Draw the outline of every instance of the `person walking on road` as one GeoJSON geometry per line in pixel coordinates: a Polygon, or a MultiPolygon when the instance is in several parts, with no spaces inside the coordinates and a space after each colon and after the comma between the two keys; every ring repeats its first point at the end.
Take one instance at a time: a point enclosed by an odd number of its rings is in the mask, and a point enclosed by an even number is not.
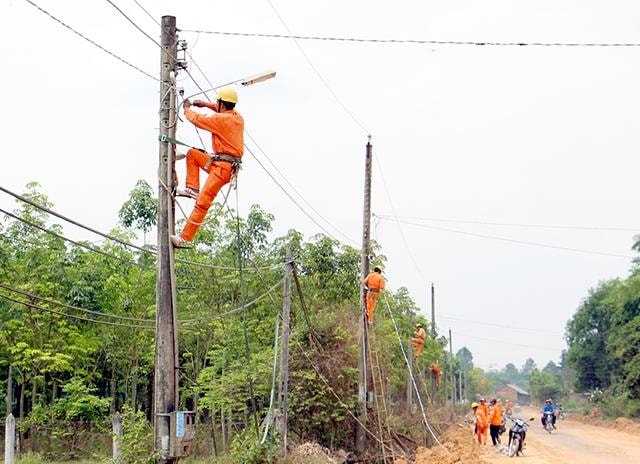
{"type": "Polygon", "coordinates": [[[373,314],[379,294],[385,287],[385,282],[382,276],[382,266],[374,266],[374,272],[370,273],[363,281],[366,291],[366,299],[367,321],[370,326],[373,322],[373,314]]]}
{"type": "Polygon", "coordinates": [[[183,102],[185,116],[192,124],[201,129],[211,132],[212,138],[213,155],[194,148],[189,149],[186,154],[187,172],[185,189],[176,191],[176,195],[189,197],[196,200],[195,207],[190,215],[184,228],[180,234],[170,236],[170,240],[175,247],[182,247],[187,242],[192,241],[196,234],[217,194],[223,186],[229,183],[238,170],[242,158],[244,145],[243,141],[244,125],[243,117],[234,109],[238,100],[237,92],[231,87],[224,87],[218,91],[218,98],[216,104],[197,100],[192,103],[187,99],[183,102]],[[199,174],[200,168],[209,174],[201,192],[199,174]],[[192,110],[191,106],[210,109],[215,113],[208,115],[201,114],[192,110]]]}

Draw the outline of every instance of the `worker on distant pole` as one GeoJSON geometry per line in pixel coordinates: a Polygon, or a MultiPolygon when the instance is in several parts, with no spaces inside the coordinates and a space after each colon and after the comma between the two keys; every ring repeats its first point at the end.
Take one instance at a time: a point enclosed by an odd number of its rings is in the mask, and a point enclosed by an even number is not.
{"type": "Polygon", "coordinates": [[[373,314],[379,294],[385,287],[385,281],[381,274],[382,270],[382,266],[374,266],[374,272],[370,273],[363,281],[366,291],[367,315],[367,320],[369,325],[372,325],[373,321],[373,314]]]}
{"type": "Polygon", "coordinates": [[[417,359],[421,353],[426,337],[426,333],[422,325],[419,322],[416,326],[416,331],[414,335],[411,340],[411,342],[414,348],[414,358],[417,359]]]}
{"type": "Polygon", "coordinates": [[[187,99],[183,104],[185,117],[198,128],[211,132],[212,138],[213,155],[194,148],[189,149],[186,155],[187,170],[186,181],[186,189],[175,192],[179,196],[186,196],[196,200],[195,206],[182,232],[178,235],[171,235],[170,240],[175,247],[182,247],[187,242],[192,241],[204,219],[217,194],[223,186],[229,183],[238,170],[243,152],[243,142],[244,122],[243,118],[235,109],[238,99],[237,91],[231,87],[223,87],[218,92],[217,102],[213,103],[197,100],[192,103],[187,99]],[[209,174],[201,191],[200,189],[199,170],[202,169],[209,174]],[[191,106],[210,109],[215,113],[207,115],[201,114],[192,110],[191,106]]]}

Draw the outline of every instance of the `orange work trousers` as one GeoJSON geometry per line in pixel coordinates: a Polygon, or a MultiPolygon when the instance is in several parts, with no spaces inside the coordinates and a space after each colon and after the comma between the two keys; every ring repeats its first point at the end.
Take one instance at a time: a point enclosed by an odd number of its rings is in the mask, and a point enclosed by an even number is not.
{"type": "Polygon", "coordinates": [[[425,341],[421,338],[417,337],[412,337],[411,342],[414,348],[414,357],[416,358],[420,355],[423,348],[424,342],[425,341]]]}
{"type": "Polygon", "coordinates": [[[367,296],[366,300],[367,306],[367,316],[368,322],[373,323],[373,314],[379,294],[379,290],[372,291],[370,288],[367,292],[367,296]]]}
{"type": "Polygon", "coordinates": [[[186,186],[195,190],[200,190],[200,175],[199,170],[202,169],[209,174],[202,189],[197,197],[195,206],[181,234],[182,238],[187,241],[192,241],[204,219],[217,194],[223,186],[230,182],[232,175],[232,164],[225,162],[215,162],[208,164],[212,155],[192,148],[188,150],[186,157],[187,174],[186,177],[186,186]]]}
{"type": "Polygon", "coordinates": [[[477,426],[476,429],[477,438],[478,444],[483,445],[487,444],[488,426],[484,426],[484,427],[477,426]]]}

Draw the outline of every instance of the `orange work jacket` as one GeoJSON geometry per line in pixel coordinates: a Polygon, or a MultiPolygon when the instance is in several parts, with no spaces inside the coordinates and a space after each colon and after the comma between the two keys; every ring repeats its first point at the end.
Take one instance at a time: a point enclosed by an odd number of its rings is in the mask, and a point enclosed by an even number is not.
{"type": "Polygon", "coordinates": [[[498,425],[498,426],[502,424],[502,409],[500,405],[496,403],[491,409],[489,416],[489,421],[491,425],[498,425]]]}
{"type": "Polygon", "coordinates": [[[380,273],[374,271],[367,276],[363,281],[364,285],[371,289],[383,290],[385,287],[385,282],[383,278],[380,273]]]}
{"type": "Polygon", "coordinates": [[[423,341],[423,343],[426,338],[426,333],[424,329],[425,328],[419,328],[417,331],[415,336],[423,341]]]}
{"type": "Polygon", "coordinates": [[[243,117],[236,111],[232,110],[220,113],[216,112],[209,115],[204,115],[196,112],[189,108],[184,110],[185,117],[197,127],[212,133],[212,146],[215,153],[224,154],[228,154],[233,156],[242,157],[244,145],[243,143],[244,123],[243,117]]]}

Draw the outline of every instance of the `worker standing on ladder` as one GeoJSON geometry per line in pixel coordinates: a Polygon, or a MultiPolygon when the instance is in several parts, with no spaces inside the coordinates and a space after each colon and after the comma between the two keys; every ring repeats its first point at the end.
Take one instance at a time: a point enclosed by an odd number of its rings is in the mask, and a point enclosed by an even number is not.
{"type": "Polygon", "coordinates": [[[194,148],[189,149],[186,155],[187,170],[185,190],[177,190],[176,195],[189,197],[196,200],[195,206],[182,232],[178,235],[171,235],[170,240],[175,247],[181,247],[187,242],[192,241],[204,219],[217,194],[223,186],[229,183],[238,170],[243,152],[243,144],[244,122],[243,118],[235,109],[238,99],[236,90],[231,87],[224,87],[219,90],[216,104],[197,100],[192,103],[187,99],[183,103],[185,117],[198,128],[211,132],[212,138],[213,155],[194,148]],[[199,169],[209,173],[203,188],[200,192],[199,169]],[[199,108],[207,108],[215,112],[207,116],[191,110],[192,105],[199,108]]]}
{"type": "Polygon", "coordinates": [[[414,358],[417,359],[421,353],[425,342],[426,337],[426,333],[422,325],[419,322],[416,326],[416,331],[414,335],[411,340],[411,342],[414,348],[414,358]]]}
{"type": "Polygon", "coordinates": [[[385,287],[385,281],[381,274],[383,270],[381,266],[374,267],[374,272],[370,273],[363,281],[366,291],[367,319],[369,325],[373,324],[373,314],[379,294],[385,287]]]}

